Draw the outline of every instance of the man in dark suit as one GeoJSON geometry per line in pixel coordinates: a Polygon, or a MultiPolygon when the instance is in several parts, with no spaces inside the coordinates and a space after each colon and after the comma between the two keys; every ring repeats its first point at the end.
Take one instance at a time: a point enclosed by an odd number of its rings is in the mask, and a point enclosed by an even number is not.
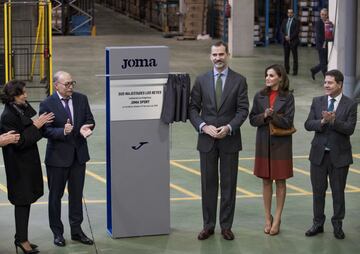
{"type": "Polygon", "coordinates": [[[220,219],[221,232],[225,240],[234,240],[234,235],[231,230],[235,207],[238,164],[238,158],[239,152],[242,148],[240,127],[247,118],[249,105],[247,93],[247,86],[246,79],[241,75],[228,68],[228,63],[229,53],[227,44],[221,41],[212,45],[210,58],[213,64],[213,69],[197,78],[191,93],[190,112],[190,121],[199,133],[197,148],[200,153],[202,196],[203,222],[203,229],[198,236],[198,240],[204,240],[213,234],[216,222],[216,216],[219,180],[218,178],[219,170],[218,165],[220,161],[220,186],[221,192],[220,219]]]}
{"type": "Polygon", "coordinates": [[[289,62],[290,52],[291,50],[293,57],[293,75],[297,75],[298,71],[298,52],[299,38],[300,24],[298,20],[294,17],[294,14],[293,9],[288,9],[288,13],[287,11],[288,18],[284,19],[281,26],[281,30],[282,34],[284,51],[284,63],[286,71],[288,74],[290,71],[290,66],[289,62]]]}
{"type": "Polygon", "coordinates": [[[357,120],[357,103],[342,93],[343,82],[344,78],[342,73],[338,70],[332,70],[325,73],[325,80],[324,84],[325,96],[315,97],[313,100],[308,118],[305,123],[306,130],[316,132],[311,143],[311,148],[309,158],[311,165],[310,170],[313,193],[313,211],[314,215],[312,227],[304,234],[307,236],[313,236],[324,231],[323,227],[325,220],[324,210],[325,202],[325,197],[328,184],[327,179],[329,177],[333,200],[333,209],[334,213],[331,220],[333,225],[335,238],[340,239],[344,239],[345,235],[342,229],[342,221],[345,215],[345,205],[344,192],[349,165],[353,163],[350,137],[354,132],[357,120]]]}
{"type": "Polygon", "coordinates": [[[310,69],[312,79],[315,80],[315,75],[319,72],[321,71],[323,73],[324,77],[327,70],[328,59],[327,61],[328,55],[328,48],[327,42],[325,39],[325,23],[328,19],[328,12],[325,8],[320,11],[320,20],[316,21],[315,26],[315,46],[317,51],[318,51],[319,62],[320,63],[310,69]]]}
{"type": "Polygon", "coordinates": [[[66,183],[68,184],[69,202],[69,219],[71,230],[71,239],[85,244],[92,245],[93,241],[84,234],[81,228],[81,224],[83,220],[82,199],[85,175],[86,162],[90,159],[86,139],[91,135],[95,124],[93,116],[90,109],[88,100],[86,96],[82,94],[72,91],[76,83],[68,72],[60,71],[54,75],[54,86],[56,91],[50,96],[40,103],[40,115],[46,112],[53,112],[55,117],[53,122],[45,126],[43,135],[48,139],[45,161],[48,179],[49,193],[49,217],[50,227],[54,236],[54,244],[58,246],[65,246],[65,240],[63,236],[63,225],[61,219],[61,199],[64,193],[66,183]]]}

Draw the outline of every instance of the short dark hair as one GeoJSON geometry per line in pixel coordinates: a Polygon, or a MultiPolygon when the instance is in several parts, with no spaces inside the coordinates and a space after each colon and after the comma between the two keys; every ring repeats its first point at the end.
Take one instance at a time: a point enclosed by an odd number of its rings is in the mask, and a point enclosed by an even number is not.
{"type": "Polygon", "coordinates": [[[281,76],[281,80],[279,88],[280,91],[287,92],[289,91],[289,79],[285,69],[282,65],[278,64],[274,64],[269,66],[265,69],[265,78],[267,74],[267,72],[269,69],[273,69],[280,78],[281,76]]]}
{"type": "Polygon", "coordinates": [[[213,43],[211,47],[217,47],[224,46],[225,48],[226,53],[229,54],[229,49],[227,43],[226,43],[223,41],[218,41],[214,43],[213,43]]]}
{"type": "Polygon", "coordinates": [[[343,76],[342,72],[337,69],[332,69],[334,70],[330,70],[325,73],[325,76],[329,76],[334,77],[336,82],[341,84],[342,85],[344,80],[344,76],[343,76]]]}
{"type": "Polygon", "coordinates": [[[9,103],[14,101],[16,96],[18,96],[24,94],[24,90],[23,90],[26,85],[26,83],[22,81],[18,80],[12,80],[10,81],[4,85],[0,98],[3,104],[9,103]]]}

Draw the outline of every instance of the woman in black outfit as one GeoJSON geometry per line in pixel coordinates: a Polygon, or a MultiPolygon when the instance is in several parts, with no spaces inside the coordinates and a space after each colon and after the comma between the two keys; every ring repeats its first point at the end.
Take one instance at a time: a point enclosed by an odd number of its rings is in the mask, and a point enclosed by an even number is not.
{"type": "Polygon", "coordinates": [[[15,241],[16,253],[19,247],[23,252],[32,254],[39,252],[36,245],[29,242],[28,237],[28,223],[30,211],[30,205],[43,195],[43,182],[40,158],[38,150],[37,143],[42,137],[41,128],[44,124],[51,122],[54,117],[52,113],[44,113],[34,120],[30,119],[37,114],[26,100],[27,96],[24,82],[14,80],[7,83],[4,87],[1,95],[1,99],[5,107],[1,117],[1,133],[12,131],[19,134],[19,138],[17,143],[7,145],[3,147],[3,154],[7,181],[8,195],[8,199],[15,207],[15,222],[16,228],[15,241]]]}

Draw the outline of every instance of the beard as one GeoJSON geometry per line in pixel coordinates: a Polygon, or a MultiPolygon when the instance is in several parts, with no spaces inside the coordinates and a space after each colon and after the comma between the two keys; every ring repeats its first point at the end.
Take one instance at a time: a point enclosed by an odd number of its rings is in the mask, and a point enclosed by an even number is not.
{"type": "Polygon", "coordinates": [[[220,69],[224,67],[225,65],[226,67],[226,63],[221,61],[217,61],[219,62],[215,62],[214,65],[215,67],[220,69]]]}

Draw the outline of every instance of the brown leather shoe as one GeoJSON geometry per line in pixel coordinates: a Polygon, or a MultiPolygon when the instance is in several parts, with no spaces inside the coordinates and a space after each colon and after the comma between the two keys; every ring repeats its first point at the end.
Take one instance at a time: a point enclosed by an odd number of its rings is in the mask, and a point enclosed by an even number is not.
{"type": "Polygon", "coordinates": [[[198,235],[198,240],[205,240],[210,237],[210,236],[214,234],[214,230],[212,229],[203,229],[198,235]]]}
{"type": "Polygon", "coordinates": [[[233,240],[235,238],[233,232],[232,233],[231,229],[222,229],[221,232],[222,235],[225,240],[233,240]]]}

